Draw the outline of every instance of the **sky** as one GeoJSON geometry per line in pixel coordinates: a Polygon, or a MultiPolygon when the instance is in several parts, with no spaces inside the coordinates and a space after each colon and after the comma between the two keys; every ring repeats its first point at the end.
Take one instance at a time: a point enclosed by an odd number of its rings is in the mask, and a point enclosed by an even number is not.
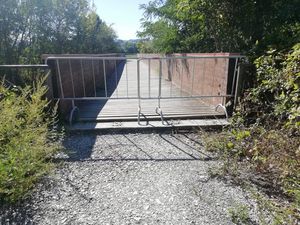
{"type": "Polygon", "coordinates": [[[97,10],[97,12],[101,19],[105,21],[108,25],[112,25],[113,29],[117,32],[118,38],[123,40],[136,39],[137,37],[136,33],[140,28],[140,20],[144,11],[139,9],[139,5],[147,3],[151,0],[94,0],[97,10]]]}

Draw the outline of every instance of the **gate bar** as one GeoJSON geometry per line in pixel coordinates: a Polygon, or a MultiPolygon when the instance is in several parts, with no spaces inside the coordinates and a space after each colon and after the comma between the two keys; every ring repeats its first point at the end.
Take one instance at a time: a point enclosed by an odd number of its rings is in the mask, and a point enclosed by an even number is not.
{"type": "Polygon", "coordinates": [[[151,67],[151,61],[152,60],[148,59],[148,97],[151,97],[151,86],[150,88],[151,84],[150,86],[151,82],[150,80],[152,80],[150,78],[151,70],[150,65],[151,67]]]}
{"type": "Polygon", "coordinates": [[[192,84],[191,87],[192,85],[191,90],[191,96],[193,96],[194,80],[195,70],[195,58],[193,61],[193,73],[192,80],[192,84]]]}
{"type": "Polygon", "coordinates": [[[83,84],[83,89],[84,97],[86,97],[85,84],[84,76],[83,69],[83,62],[81,58],[80,62],[81,68],[81,73],[83,84]]]}
{"type": "Polygon", "coordinates": [[[64,93],[62,85],[61,73],[60,69],[59,60],[57,60],[56,63],[57,63],[57,67],[59,78],[60,87],[61,93],[62,98],[64,99],[64,93]]]}
{"type": "Polygon", "coordinates": [[[127,92],[127,97],[129,97],[129,92],[128,79],[128,67],[127,60],[125,61],[126,71],[126,78],[127,90],[126,88],[127,92]]]}
{"type": "Polygon", "coordinates": [[[118,97],[118,75],[117,74],[118,70],[117,72],[116,60],[114,60],[115,75],[115,80],[116,90],[115,88],[116,92],[116,96],[118,97]]]}
{"type": "MultiPolygon", "coordinates": [[[[73,73],[72,69],[71,60],[68,60],[70,73],[71,77],[71,81],[72,87],[73,97],[75,97],[75,89],[74,84],[73,73]]],[[[73,105],[73,102],[72,103],[73,105]]]]}
{"type": "Polygon", "coordinates": [[[106,66],[105,59],[103,59],[103,65],[104,79],[105,89],[105,93],[106,99],[108,97],[107,90],[107,86],[106,71],[106,66]]]}
{"type": "Polygon", "coordinates": [[[95,73],[94,64],[94,60],[92,60],[92,64],[93,70],[92,68],[93,77],[94,91],[95,98],[97,96],[96,89],[95,73]]]}

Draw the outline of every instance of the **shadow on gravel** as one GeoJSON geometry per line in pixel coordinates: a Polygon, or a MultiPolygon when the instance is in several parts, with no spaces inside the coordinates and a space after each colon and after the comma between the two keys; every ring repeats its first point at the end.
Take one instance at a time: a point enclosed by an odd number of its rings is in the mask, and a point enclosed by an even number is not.
{"type": "MultiPolygon", "coordinates": [[[[171,138],[174,138],[179,142],[191,149],[198,153],[202,154],[206,160],[212,160],[213,158],[211,156],[204,152],[199,150],[199,148],[197,148],[189,144],[188,144],[174,135],[170,135],[173,137],[171,138]]],[[[198,160],[200,159],[193,156],[193,155],[185,151],[182,147],[180,148],[165,138],[161,135],[160,136],[161,138],[178,149],[191,157],[198,160]]],[[[198,142],[193,139],[192,139],[186,135],[183,135],[184,137],[193,142],[198,144],[199,146],[203,147],[202,143],[198,142]]]]}
{"type": "MultiPolygon", "coordinates": [[[[206,161],[217,160],[204,151],[202,143],[195,140],[184,134],[176,135],[167,133],[149,134],[149,138],[141,140],[138,134],[123,133],[109,134],[86,133],[84,134],[73,134],[66,138],[64,145],[67,155],[57,157],[56,161],[64,161],[68,162],[85,161],[97,162],[102,161],[155,161],[162,162],[177,161],[206,161]]],[[[146,135],[144,133],[140,135],[146,135]]]]}
{"type": "Polygon", "coordinates": [[[0,223],[1,225],[8,224],[32,224],[33,218],[33,212],[32,205],[30,199],[28,202],[28,200],[16,204],[14,205],[2,204],[2,202],[1,201],[0,212],[0,223]]]}

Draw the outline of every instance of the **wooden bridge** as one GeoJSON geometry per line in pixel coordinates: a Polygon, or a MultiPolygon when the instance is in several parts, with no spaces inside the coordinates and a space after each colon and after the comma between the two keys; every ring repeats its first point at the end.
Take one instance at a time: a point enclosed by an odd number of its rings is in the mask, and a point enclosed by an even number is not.
{"type": "MultiPolygon", "coordinates": [[[[120,80],[115,88],[115,79],[108,80],[110,89],[108,91],[112,93],[111,98],[107,100],[95,100],[85,101],[78,105],[80,110],[79,121],[114,121],[137,120],[138,104],[139,99],[119,99],[119,96],[133,96],[138,93],[137,68],[137,61],[128,59],[126,65],[122,64],[118,68],[120,80]]],[[[215,106],[211,106],[201,99],[195,98],[188,98],[190,97],[189,93],[185,92],[168,80],[162,78],[161,83],[161,96],[169,96],[170,98],[160,100],[161,108],[162,109],[166,119],[170,118],[173,119],[194,118],[205,117],[217,117],[224,116],[224,111],[216,111],[215,106]],[[176,96],[187,97],[185,98],[171,98],[176,96]]],[[[147,63],[142,61],[140,64],[140,95],[142,96],[149,97],[149,99],[141,99],[141,109],[144,116],[150,120],[160,119],[160,115],[156,114],[156,108],[158,107],[159,85],[159,71],[155,70],[151,72],[149,78],[147,63]]],[[[98,93],[98,96],[102,96],[102,93],[98,93]]]]}

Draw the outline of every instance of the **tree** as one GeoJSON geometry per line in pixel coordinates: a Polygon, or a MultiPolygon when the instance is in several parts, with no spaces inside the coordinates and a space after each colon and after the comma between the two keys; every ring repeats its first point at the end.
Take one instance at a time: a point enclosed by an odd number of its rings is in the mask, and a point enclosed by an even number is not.
{"type": "Polygon", "coordinates": [[[117,51],[116,35],[112,28],[102,21],[96,13],[94,8],[90,7],[90,0],[3,0],[0,6],[0,64],[27,63],[36,63],[40,61],[40,55],[47,53],[106,53],[117,51]]]}
{"type": "Polygon", "coordinates": [[[154,0],[147,4],[141,5],[141,7],[144,11],[144,17],[142,21],[143,30],[139,34],[140,37],[152,41],[156,52],[171,52],[239,52],[257,54],[261,53],[271,45],[275,48],[291,47],[300,37],[299,20],[300,22],[300,0],[294,0],[289,1],[279,0],[227,0],[223,1],[217,0],[154,0]]]}

